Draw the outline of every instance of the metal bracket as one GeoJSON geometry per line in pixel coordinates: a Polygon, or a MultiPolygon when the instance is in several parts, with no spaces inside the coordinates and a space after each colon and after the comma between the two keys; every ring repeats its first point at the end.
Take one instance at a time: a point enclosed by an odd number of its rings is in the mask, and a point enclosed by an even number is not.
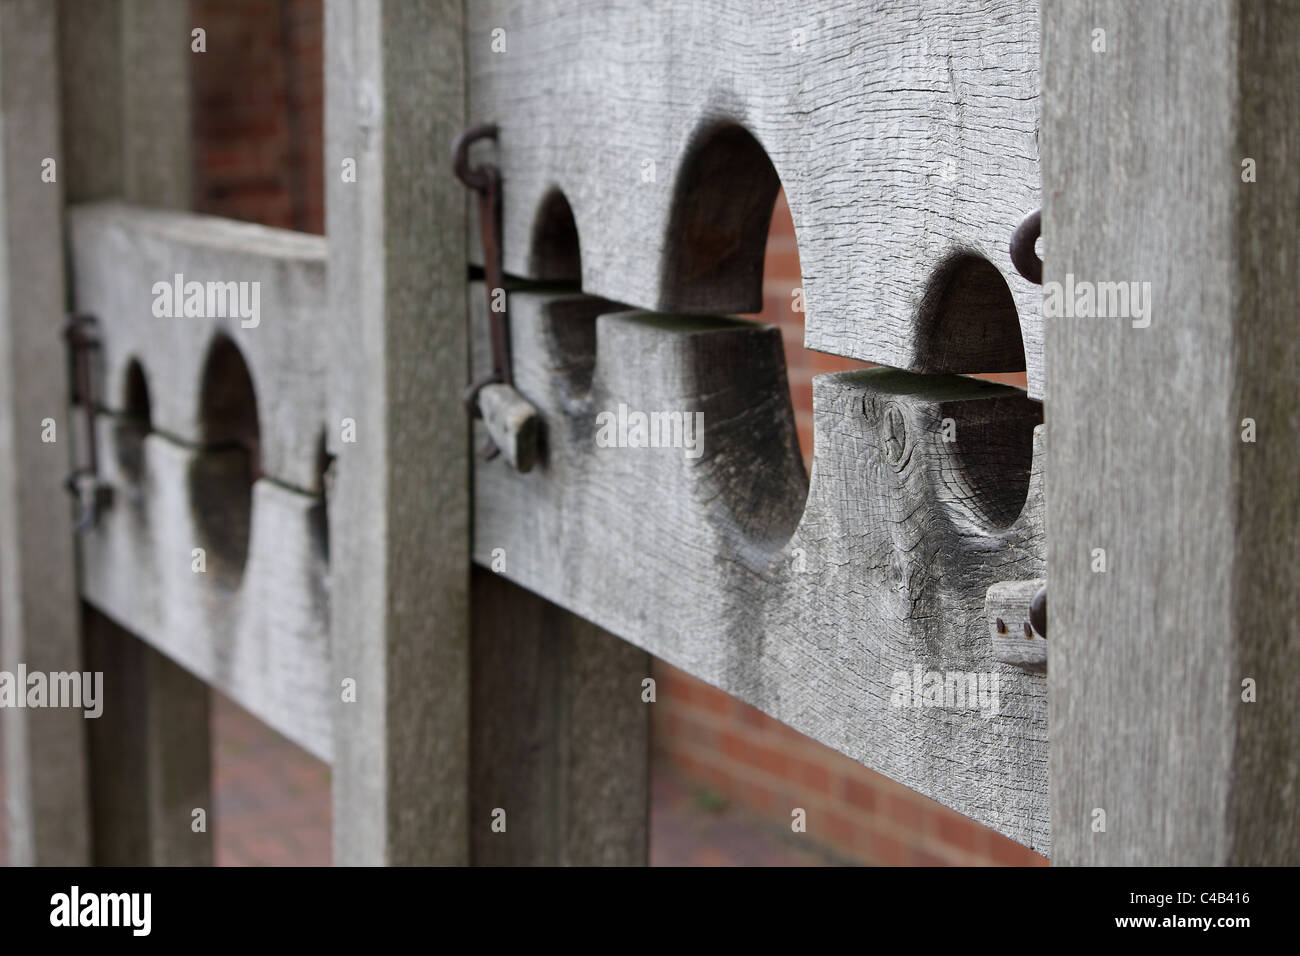
{"type": "Polygon", "coordinates": [[[468,158],[469,146],[481,140],[498,138],[498,127],[494,124],[480,124],[463,131],[453,143],[453,169],[458,179],[477,193],[488,302],[492,356],[492,371],[469,384],[463,398],[472,417],[484,419],[492,442],[480,454],[489,460],[504,451],[510,464],[521,472],[529,471],[537,459],[540,425],[536,409],[514,389],[512,379],[508,301],[504,286],[501,243],[501,178],[498,168],[488,163],[471,168],[468,158]]]}
{"type": "Polygon", "coordinates": [[[985,605],[985,613],[995,658],[1033,672],[1045,673],[1047,665],[1046,620],[1046,583],[1043,578],[1026,581],[999,582],[988,588],[985,605]]]}
{"type": "Polygon", "coordinates": [[[100,512],[112,504],[113,489],[99,479],[96,416],[98,405],[94,385],[93,353],[100,349],[101,344],[97,335],[98,321],[92,314],[74,313],[69,315],[62,329],[62,335],[68,347],[73,375],[71,405],[81,405],[85,415],[87,462],[73,467],[64,482],[65,489],[78,501],[78,512],[74,529],[77,534],[84,534],[97,524],[100,512]]]}

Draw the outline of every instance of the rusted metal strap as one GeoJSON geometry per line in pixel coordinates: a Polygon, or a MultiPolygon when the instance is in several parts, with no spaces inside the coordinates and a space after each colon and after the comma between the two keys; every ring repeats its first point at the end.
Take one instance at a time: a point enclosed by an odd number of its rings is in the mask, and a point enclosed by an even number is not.
{"type": "Polygon", "coordinates": [[[492,366],[489,373],[471,382],[465,393],[465,403],[471,416],[484,419],[492,442],[482,453],[489,460],[504,451],[510,464],[522,472],[530,470],[536,459],[540,424],[535,408],[514,390],[511,365],[509,312],[502,265],[501,232],[501,179],[499,170],[492,164],[469,165],[468,152],[471,145],[481,140],[497,138],[498,130],[496,124],[481,124],[469,128],[458,136],[453,145],[453,169],[459,180],[477,193],[489,314],[492,366]],[[491,413],[485,414],[485,400],[492,406],[491,413]]]}

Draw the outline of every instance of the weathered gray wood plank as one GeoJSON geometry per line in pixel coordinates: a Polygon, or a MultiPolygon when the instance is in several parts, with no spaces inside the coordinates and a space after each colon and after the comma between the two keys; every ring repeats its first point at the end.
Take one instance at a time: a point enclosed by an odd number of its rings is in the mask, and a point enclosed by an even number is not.
{"type": "MultiPolygon", "coordinates": [[[[66,361],[60,334],[65,302],[61,233],[62,180],[42,182],[43,160],[60,158],[56,24],[56,7],[39,0],[0,3],[0,262],[0,669],[25,664],[30,671],[80,671],[82,660],[70,506],[61,484],[70,467],[71,423],[68,414],[66,361]],[[46,418],[55,422],[57,442],[42,441],[46,418]]],[[[30,865],[83,865],[89,862],[90,834],[86,768],[85,724],[81,711],[69,709],[5,709],[0,715],[4,731],[11,862],[30,865]]]]}
{"type": "Polygon", "coordinates": [[[326,164],[330,302],[334,321],[330,374],[333,420],[326,436],[337,474],[330,509],[334,595],[331,623],[334,684],[334,861],[343,864],[465,863],[469,856],[469,543],[469,436],[461,392],[467,380],[465,191],[449,172],[449,145],[464,122],[463,3],[457,0],[363,2],[326,0],[326,164]],[[342,702],[337,687],[355,680],[356,703],[342,702]],[[339,425],[345,417],[355,423],[355,442],[343,441],[339,425]],[[355,161],[355,182],[344,177],[348,160],[355,161]]]}
{"type": "Polygon", "coordinates": [[[115,490],[113,506],[104,511],[95,530],[82,538],[83,571],[82,592],[89,603],[194,675],[194,693],[207,697],[206,683],[218,688],[267,724],[320,759],[330,761],[333,752],[331,702],[338,699],[331,688],[329,655],[330,585],[323,499],[262,479],[248,489],[246,457],[236,450],[202,451],[182,446],[154,433],[140,443],[113,415],[99,416],[102,475],[115,490]],[[247,535],[245,560],[241,552],[239,534],[247,535]],[[196,563],[195,548],[204,549],[202,565],[196,563]],[[223,528],[233,532],[229,539],[214,532],[223,528]]]}
{"type": "Polygon", "coordinates": [[[215,340],[224,335],[237,346],[251,376],[259,422],[261,471],[299,490],[320,492],[320,451],[332,383],[328,369],[331,313],[328,307],[326,273],[327,244],[322,237],[191,213],[158,210],[109,201],[69,209],[71,256],[76,305],[99,316],[103,329],[104,406],[116,411],[124,409],[127,373],[133,358],[142,366],[148,387],[152,425],[156,431],[194,445],[210,439],[200,398],[205,366],[215,340]],[[204,283],[203,310],[209,310],[208,283],[222,284],[221,294],[210,299],[218,315],[155,314],[155,304],[181,311],[189,297],[183,288],[190,282],[204,283]],[[175,288],[177,274],[183,277],[181,302],[173,293],[155,292],[156,282],[175,288]],[[228,283],[245,284],[230,297],[228,283]]]}
{"type": "Polygon", "coordinates": [[[1051,430],[1049,519],[1050,681],[1055,861],[1068,864],[1234,865],[1300,862],[1300,709],[1300,589],[1294,567],[1300,548],[1300,419],[1294,388],[1300,364],[1294,305],[1300,297],[1300,7],[1280,0],[1142,3],[1050,0],[1044,4],[1043,181],[1047,282],[1149,282],[1150,325],[1142,328],[1123,318],[1059,318],[1046,320],[1051,430]],[[1105,29],[1106,53],[1092,51],[1093,30],[1105,29]],[[1244,181],[1244,160],[1253,159],[1257,181],[1244,181]],[[1254,421],[1255,441],[1245,441],[1246,418],[1254,421]],[[1248,680],[1256,683],[1254,702],[1246,702],[1248,680]]]}
{"type": "Polygon", "coordinates": [[[642,681],[650,675],[650,655],[516,585],[491,570],[474,569],[472,590],[473,654],[471,841],[473,863],[483,865],[645,865],[648,856],[650,707],[654,704],[642,701],[642,681]]]}
{"type": "Polygon", "coordinates": [[[556,262],[572,270],[572,254],[539,248],[534,239],[557,235],[546,214],[556,189],[566,197],[578,229],[583,290],[631,305],[677,312],[758,311],[763,247],[779,174],[799,233],[808,347],[911,370],[976,373],[1011,368],[1018,363],[1017,310],[1032,396],[1043,393],[1039,291],[1013,271],[1006,248],[1020,218],[1040,205],[1037,148],[1038,32],[1036,0],[992,4],[921,0],[866,4],[819,0],[794,4],[740,0],[652,4],[636,0],[485,0],[468,6],[470,119],[500,124],[498,159],[504,179],[504,262],[507,273],[554,279],[556,262]]]}
{"type": "MultiPolygon", "coordinates": [[[[1040,407],[1014,389],[960,377],[915,375],[883,369],[815,378],[816,442],[811,488],[806,482],[796,442],[779,333],[773,327],[716,317],[685,318],[632,312],[586,297],[516,292],[511,300],[515,385],[542,415],[544,452],[534,470],[522,476],[500,459],[476,464],[474,560],[490,568],[499,548],[506,558],[504,576],[846,754],[1042,852],[1048,851],[1046,680],[996,660],[984,624],[985,591],[998,580],[1041,577],[1045,564],[1039,452],[1033,452],[1040,407]],[[597,440],[603,414],[620,408],[704,414],[702,445],[690,447],[603,447],[597,440]],[[894,692],[931,672],[998,680],[999,699],[986,718],[977,706],[926,706],[894,692]]],[[[480,288],[470,298],[479,312],[474,345],[477,371],[487,366],[484,299],[480,288]]]]}

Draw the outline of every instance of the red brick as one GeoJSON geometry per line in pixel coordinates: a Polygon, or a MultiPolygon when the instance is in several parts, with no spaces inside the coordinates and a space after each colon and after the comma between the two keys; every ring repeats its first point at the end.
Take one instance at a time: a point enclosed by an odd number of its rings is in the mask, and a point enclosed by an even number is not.
{"type": "Polygon", "coordinates": [[[746,740],[740,735],[731,731],[722,731],[718,737],[722,753],[731,758],[743,762],[748,762],[749,747],[746,740]]]}
{"type": "Polygon", "coordinates": [[[878,812],[880,805],[880,795],[876,789],[850,777],[845,777],[842,782],[845,800],[851,805],[873,813],[878,812]]]}
{"type": "Polygon", "coordinates": [[[726,716],[732,713],[732,698],[715,688],[701,684],[702,690],[696,699],[701,706],[708,711],[719,716],[726,716]]]}
{"type": "Polygon", "coordinates": [[[950,860],[926,849],[913,846],[908,865],[922,867],[939,867],[952,865],[950,860]]]}
{"type": "Polygon", "coordinates": [[[905,843],[893,834],[877,831],[870,831],[867,836],[868,856],[874,864],[885,866],[901,866],[908,865],[911,860],[911,851],[905,843]]]}
{"type": "Polygon", "coordinates": [[[785,754],[779,749],[766,745],[751,742],[747,748],[747,762],[752,766],[778,777],[782,777],[788,773],[789,762],[785,754]]]}
{"type": "Polygon", "coordinates": [[[928,809],[914,796],[891,793],[885,803],[887,816],[902,827],[919,832],[924,832],[929,814],[928,809]]]}
{"type": "Polygon", "coordinates": [[[970,853],[976,853],[980,844],[980,831],[985,829],[978,824],[951,811],[945,810],[937,814],[936,836],[943,843],[970,853]]]}
{"type": "Polygon", "coordinates": [[[825,766],[801,759],[793,758],[790,763],[791,775],[801,785],[809,788],[822,795],[831,795],[831,773],[825,766]]]}
{"type": "Polygon", "coordinates": [[[1032,851],[1000,835],[993,835],[990,840],[988,850],[991,861],[997,865],[1018,866],[1043,866],[1048,865],[1048,861],[1032,851]]]}

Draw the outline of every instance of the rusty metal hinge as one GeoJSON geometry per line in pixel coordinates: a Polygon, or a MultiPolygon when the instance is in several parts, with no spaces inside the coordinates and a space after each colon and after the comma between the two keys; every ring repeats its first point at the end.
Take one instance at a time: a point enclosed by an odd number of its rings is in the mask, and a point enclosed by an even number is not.
{"type": "Polygon", "coordinates": [[[78,510],[74,531],[81,535],[95,526],[101,511],[112,504],[112,487],[100,480],[96,425],[97,402],[93,360],[101,345],[97,334],[98,320],[92,315],[72,312],[63,326],[62,335],[68,347],[72,374],[70,407],[79,404],[84,411],[87,452],[85,462],[74,466],[65,479],[64,487],[77,500],[78,510]]]}

